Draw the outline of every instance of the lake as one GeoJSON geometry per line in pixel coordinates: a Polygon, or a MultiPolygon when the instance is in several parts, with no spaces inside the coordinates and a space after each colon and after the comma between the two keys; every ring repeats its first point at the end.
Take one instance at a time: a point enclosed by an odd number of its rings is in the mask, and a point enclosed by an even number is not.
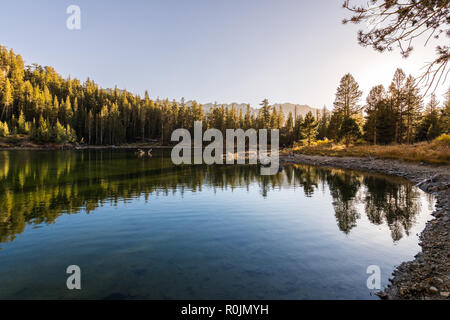
{"type": "Polygon", "coordinates": [[[359,172],[300,165],[285,166],[276,176],[261,176],[258,166],[245,165],[219,166],[173,166],[168,152],[155,151],[152,158],[139,158],[131,151],[86,150],[82,151],[0,151],[0,299],[377,299],[367,287],[368,266],[380,266],[382,287],[386,286],[395,266],[406,260],[411,260],[420,249],[417,236],[431,217],[434,199],[403,179],[359,172]],[[81,290],[68,290],[66,269],[70,264],[81,267],[81,290]]]}

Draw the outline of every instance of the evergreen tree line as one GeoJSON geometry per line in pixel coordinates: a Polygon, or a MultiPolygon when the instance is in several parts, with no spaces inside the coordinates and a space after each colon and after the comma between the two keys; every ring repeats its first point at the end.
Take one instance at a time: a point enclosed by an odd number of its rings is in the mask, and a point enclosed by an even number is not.
{"type": "Polygon", "coordinates": [[[347,74],[342,78],[336,94],[333,111],[329,112],[324,109],[318,122],[318,138],[322,139],[326,137],[336,141],[342,140],[346,144],[361,138],[367,143],[385,145],[394,143],[401,144],[409,144],[422,141],[430,141],[442,134],[448,134],[450,130],[450,88],[446,95],[445,101],[441,106],[434,93],[424,107],[424,101],[413,75],[406,76],[403,70],[397,69],[394,74],[393,80],[387,90],[381,85],[374,86],[368,95],[365,104],[359,104],[362,94],[357,83],[351,74],[347,74]]]}
{"type": "Polygon", "coordinates": [[[413,76],[406,77],[402,70],[396,70],[392,83],[387,91],[380,85],[373,88],[363,106],[359,104],[362,93],[354,78],[349,74],[344,76],[337,91],[333,112],[323,110],[314,114],[310,112],[305,117],[299,116],[295,118],[291,112],[285,120],[281,109],[273,108],[265,99],[256,115],[248,105],[246,112],[216,104],[206,115],[201,105],[195,102],[188,106],[184,101],[151,100],[147,91],[143,97],[124,90],[101,88],[89,78],[83,84],[77,79],[63,79],[53,68],[36,65],[25,66],[21,56],[0,45],[0,137],[12,134],[28,134],[35,141],[40,143],[55,142],[59,143],[72,142],[94,145],[117,144],[141,141],[158,141],[168,145],[173,130],[180,128],[188,129],[193,133],[193,121],[202,121],[204,130],[214,128],[221,130],[242,128],[267,129],[280,129],[280,143],[288,146],[299,140],[309,144],[318,139],[342,140],[347,144],[361,137],[373,144],[408,143],[432,139],[442,133],[449,133],[450,93],[442,107],[433,95],[425,109],[413,76]]]}

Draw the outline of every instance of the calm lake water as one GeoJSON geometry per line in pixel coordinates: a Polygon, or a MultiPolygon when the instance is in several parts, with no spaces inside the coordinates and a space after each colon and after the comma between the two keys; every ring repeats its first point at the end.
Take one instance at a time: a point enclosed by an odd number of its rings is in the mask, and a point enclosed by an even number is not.
{"type": "Polygon", "coordinates": [[[153,158],[139,158],[130,151],[0,151],[0,299],[308,299],[376,299],[366,285],[368,265],[377,265],[381,268],[382,286],[386,286],[394,267],[403,261],[412,259],[419,250],[417,235],[429,219],[435,200],[404,180],[385,176],[299,165],[287,166],[276,176],[260,176],[258,166],[173,166],[169,154],[156,153],[153,158]],[[70,265],[79,265],[82,273],[82,290],[69,291],[66,286],[66,268],[70,265]]]}

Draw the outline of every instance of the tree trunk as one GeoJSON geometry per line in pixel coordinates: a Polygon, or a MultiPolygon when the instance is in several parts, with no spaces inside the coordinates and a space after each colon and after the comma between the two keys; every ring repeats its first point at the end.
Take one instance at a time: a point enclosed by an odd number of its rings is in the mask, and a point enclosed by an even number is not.
{"type": "Polygon", "coordinates": [[[376,122],[374,126],[374,130],[373,141],[374,145],[377,145],[377,137],[376,122]]]}

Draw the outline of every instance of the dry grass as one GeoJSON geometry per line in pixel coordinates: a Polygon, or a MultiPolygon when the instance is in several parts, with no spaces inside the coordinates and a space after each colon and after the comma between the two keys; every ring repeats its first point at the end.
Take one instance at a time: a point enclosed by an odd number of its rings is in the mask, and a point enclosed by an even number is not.
{"type": "Polygon", "coordinates": [[[320,144],[313,146],[300,146],[293,149],[295,153],[311,155],[333,156],[340,157],[348,156],[351,157],[371,157],[389,159],[396,159],[415,162],[423,162],[433,164],[450,164],[450,135],[443,135],[430,143],[424,142],[411,145],[392,145],[384,146],[362,145],[349,146],[347,149],[344,145],[331,143],[325,144],[320,144]]]}

